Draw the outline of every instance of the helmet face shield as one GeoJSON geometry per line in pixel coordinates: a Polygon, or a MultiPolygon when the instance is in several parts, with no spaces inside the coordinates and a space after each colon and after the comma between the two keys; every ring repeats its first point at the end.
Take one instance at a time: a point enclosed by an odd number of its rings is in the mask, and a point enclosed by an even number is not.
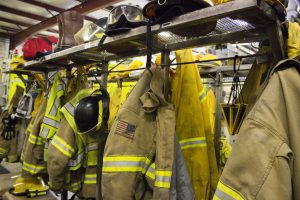
{"type": "Polygon", "coordinates": [[[132,23],[136,23],[145,22],[145,18],[144,17],[141,9],[137,7],[133,6],[125,5],[121,5],[112,9],[109,14],[108,19],[108,25],[111,26],[115,25],[119,23],[122,16],[124,16],[128,22],[132,23]]]}

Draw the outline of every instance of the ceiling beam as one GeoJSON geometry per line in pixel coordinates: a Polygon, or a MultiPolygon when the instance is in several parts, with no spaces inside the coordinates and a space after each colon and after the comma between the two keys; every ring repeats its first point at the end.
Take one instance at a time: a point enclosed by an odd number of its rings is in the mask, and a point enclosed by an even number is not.
{"type": "MultiPolygon", "coordinates": [[[[48,10],[54,11],[60,13],[65,11],[65,9],[50,5],[39,1],[33,0],[20,0],[18,1],[24,2],[28,4],[34,5],[40,7],[44,8],[48,10]]],[[[97,19],[87,16],[85,16],[85,19],[89,21],[96,22],[97,20],[97,19]]]]}
{"type": "MultiPolygon", "coordinates": [[[[0,21],[16,25],[18,26],[19,24],[19,26],[28,27],[32,26],[32,24],[29,24],[27,23],[14,20],[1,17],[0,16],[0,21]]],[[[47,29],[48,32],[57,33],[58,33],[58,31],[54,29],[47,29]]]]}
{"type": "Polygon", "coordinates": [[[9,27],[4,26],[0,26],[0,29],[7,31],[13,32],[16,33],[20,31],[20,29],[17,29],[9,27]]]}
{"type": "Polygon", "coordinates": [[[12,24],[13,24],[21,26],[28,27],[32,26],[32,24],[24,23],[26,22],[17,21],[12,19],[8,19],[6,18],[0,17],[0,21],[5,22],[12,24]]]}
{"type": "MultiPolygon", "coordinates": [[[[11,43],[13,48],[15,47],[27,38],[36,33],[54,25],[57,24],[57,15],[53,17],[49,18],[18,33],[13,36],[11,43]]],[[[92,12],[101,8],[104,8],[108,6],[121,1],[122,0],[88,0],[81,4],[74,7],[68,10],[74,10],[82,14],[86,14],[87,13],[92,12]]]]}
{"type": "Polygon", "coordinates": [[[41,16],[30,13],[19,10],[12,8],[1,5],[0,6],[0,10],[5,12],[17,15],[28,18],[33,19],[40,21],[46,20],[48,18],[41,16]]]}

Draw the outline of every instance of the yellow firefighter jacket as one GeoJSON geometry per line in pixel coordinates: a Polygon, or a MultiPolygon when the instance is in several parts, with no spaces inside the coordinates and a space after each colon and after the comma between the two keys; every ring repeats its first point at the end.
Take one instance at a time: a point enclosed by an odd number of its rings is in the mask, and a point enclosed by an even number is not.
{"type": "MultiPolygon", "coordinates": [[[[4,138],[0,137],[0,159],[5,158],[9,159],[6,161],[11,162],[16,162],[18,159],[17,151],[18,141],[17,141],[19,129],[18,124],[16,126],[16,136],[10,140],[5,140],[4,138]]],[[[25,89],[19,86],[16,86],[16,90],[6,110],[1,113],[0,120],[0,131],[1,133],[4,129],[4,125],[2,121],[2,119],[8,117],[8,115],[12,114],[15,112],[13,110],[17,108],[18,103],[23,95],[24,90],[25,89]]]]}
{"type": "Polygon", "coordinates": [[[44,146],[42,142],[42,138],[39,137],[39,131],[45,114],[47,102],[47,98],[44,98],[44,99],[35,117],[34,117],[26,131],[26,134],[28,134],[28,138],[26,146],[23,152],[24,157],[23,158],[22,172],[22,176],[28,176],[40,174],[45,174],[47,173],[46,164],[44,161],[44,146]]]}
{"type": "Polygon", "coordinates": [[[167,103],[164,98],[162,93],[163,85],[162,70],[158,68],[152,71],[153,77],[147,70],[142,76],[118,113],[108,136],[104,152],[102,178],[102,194],[104,200],[114,199],[122,200],[135,199],[169,199],[174,152],[175,115],[174,114],[173,106],[167,103]],[[144,177],[153,162],[155,162],[155,171],[151,170],[155,179],[154,184],[153,194],[145,193],[145,186],[144,177]]]}
{"type": "MultiPolygon", "coordinates": [[[[194,64],[188,64],[186,65],[178,65],[176,71],[175,76],[172,82],[172,101],[175,105],[176,115],[176,130],[190,176],[197,200],[209,199],[214,193],[218,180],[218,171],[214,147],[212,125],[210,113],[211,113],[207,100],[207,94],[206,87],[202,84],[197,66],[194,64]]],[[[194,61],[194,58],[191,49],[182,50],[176,51],[176,55],[177,63],[188,62],[194,61]]]]}
{"type": "Polygon", "coordinates": [[[40,129],[39,137],[42,138],[42,142],[44,146],[44,161],[47,161],[47,155],[49,144],[56,132],[60,124],[61,119],[62,115],[59,111],[63,104],[63,98],[65,91],[65,87],[63,82],[61,78],[57,73],[54,79],[54,81],[49,94],[48,97],[48,101],[47,103],[45,115],[42,123],[40,129]]]}
{"type": "Polygon", "coordinates": [[[273,70],[262,92],[259,96],[254,106],[245,119],[237,136],[236,143],[233,143],[232,152],[226,164],[215,194],[214,200],[233,200],[231,199],[241,200],[245,199],[274,200],[300,199],[300,144],[299,140],[300,124],[300,108],[299,104],[300,94],[300,63],[292,60],[283,60],[273,70]]]}
{"type": "Polygon", "coordinates": [[[91,94],[87,89],[81,89],[72,100],[64,105],[61,110],[63,117],[61,124],[56,134],[50,144],[48,152],[48,170],[50,187],[54,190],[60,190],[64,188],[75,193],[80,197],[89,198],[96,198],[97,160],[99,141],[98,139],[83,134],[81,135],[77,129],[74,118],[74,112],[76,104],[83,98],[91,94]]]}

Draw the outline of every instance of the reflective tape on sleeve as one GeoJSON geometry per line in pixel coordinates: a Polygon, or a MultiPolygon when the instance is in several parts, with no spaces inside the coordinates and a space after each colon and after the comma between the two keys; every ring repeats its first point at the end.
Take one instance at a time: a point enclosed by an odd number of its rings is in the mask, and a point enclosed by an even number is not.
{"type": "Polygon", "coordinates": [[[199,96],[200,101],[202,102],[206,99],[207,95],[206,87],[204,86],[202,90],[200,91],[199,96]]]}
{"type": "Polygon", "coordinates": [[[145,175],[151,179],[154,180],[155,178],[155,163],[152,163],[148,169],[145,175]]]}
{"type": "Polygon", "coordinates": [[[137,172],[146,173],[151,161],[146,157],[134,156],[112,156],[110,157],[104,157],[103,160],[103,172],[137,172]]]}
{"type": "Polygon", "coordinates": [[[46,170],[46,166],[36,165],[30,164],[26,162],[23,162],[22,170],[23,168],[23,170],[28,172],[32,174],[36,174],[46,170]]]}
{"type": "Polygon", "coordinates": [[[49,114],[54,117],[57,115],[57,111],[59,106],[59,98],[55,98],[54,104],[52,106],[49,114]]]}
{"type": "Polygon", "coordinates": [[[224,184],[220,181],[218,184],[213,200],[219,200],[217,199],[224,200],[245,200],[245,199],[240,193],[228,186],[224,184]]]}
{"type": "Polygon", "coordinates": [[[86,152],[91,151],[98,150],[98,144],[92,144],[94,145],[90,145],[86,147],[86,152]]]}
{"type": "Polygon", "coordinates": [[[96,184],[97,180],[97,174],[85,174],[84,180],[84,184],[96,184]]]}
{"type": "Polygon", "coordinates": [[[186,139],[179,141],[180,145],[182,150],[190,148],[201,147],[206,146],[206,138],[204,137],[195,137],[197,138],[192,138],[186,139]]]}
{"type": "Polygon", "coordinates": [[[81,190],[81,181],[77,181],[79,182],[75,182],[70,185],[67,185],[68,192],[69,191],[75,192],[78,191],[80,188],[81,190]]]}
{"type": "Polygon", "coordinates": [[[28,140],[31,144],[38,145],[42,145],[43,143],[42,142],[42,138],[36,136],[32,134],[30,134],[28,140]]]}
{"type": "Polygon", "coordinates": [[[45,139],[46,139],[50,131],[50,129],[45,126],[43,126],[43,128],[41,129],[43,129],[41,133],[40,134],[41,137],[45,139]]]}
{"type": "Polygon", "coordinates": [[[60,122],[57,121],[53,119],[46,117],[44,117],[43,122],[44,123],[48,125],[57,129],[59,128],[60,122]]]}
{"type": "Polygon", "coordinates": [[[171,171],[166,171],[156,170],[155,173],[155,181],[154,186],[159,187],[166,188],[170,188],[171,183],[171,179],[172,173],[171,171]]]}
{"type": "Polygon", "coordinates": [[[68,157],[71,158],[74,152],[75,152],[74,148],[73,148],[62,139],[56,135],[53,140],[51,144],[56,147],[59,151],[68,157]]]}
{"type": "Polygon", "coordinates": [[[64,107],[69,113],[70,114],[73,116],[74,116],[75,107],[70,103],[67,103],[64,107]]]}
{"type": "Polygon", "coordinates": [[[59,84],[58,86],[57,84],[56,92],[58,93],[63,90],[64,90],[64,85],[63,84],[59,84]]]}
{"type": "Polygon", "coordinates": [[[84,157],[84,152],[82,152],[78,154],[75,159],[73,159],[69,160],[68,165],[69,169],[75,171],[73,170],[77,170],[81,165],[83,161],[84,157]]]}

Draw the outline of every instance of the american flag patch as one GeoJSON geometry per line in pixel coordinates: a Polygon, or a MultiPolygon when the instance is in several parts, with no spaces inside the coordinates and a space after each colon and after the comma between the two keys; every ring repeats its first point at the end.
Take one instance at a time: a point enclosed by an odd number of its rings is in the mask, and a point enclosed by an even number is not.
{"type": "Polygon", "coordinates": [[[134,135],[134,132],[136,128],[135,126],[126,122],[119,120],[117,125],[115,133],[119,135],[124,136],[128,138],[133,139],[134,135]]]}

